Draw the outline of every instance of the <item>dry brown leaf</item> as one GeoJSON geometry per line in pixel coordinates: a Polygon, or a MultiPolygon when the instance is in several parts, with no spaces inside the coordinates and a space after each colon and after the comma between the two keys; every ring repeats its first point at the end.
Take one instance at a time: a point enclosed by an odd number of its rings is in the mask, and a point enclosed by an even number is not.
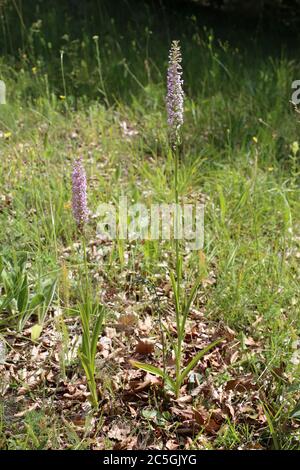
{"type": "Polygon", "coordinates": [[[193,400],[192,396],[190,395],[184,395],[180,397],[175,401],[179,404],[187,403],[191,403],[193,400]]]}
{"type": "Polygon", "coordinates": [[[15,414],[14,413],[14,417],[22,417],[28,413],[34,410],[35,410],[40,407],[38,403],[35,403],[33,404],[28,408],[22,411],[15,414]]]}
{"type": "Polygon", "coordinates": [[[165,444],[167,450],[175,450],[179,448],[179,442],[174,439],[170,439],[166,442],[166,446],[165,444]]]}
{"type": "Polygon", "coordinates": [[[138,317],[136,313],[128,313],[120,315],[120,316],[116,325],[117,328],[121,330],[126,330],[126,329],[134,327],[137,323],[138,319],[138,317]]]}
{"type": "Polygon", "coordinates": [[[137,445],[138,441],[136,436],[130,436],[120,441],[116,442],[113,448],[113,450],[133,450],[137,448],[137,445]]]}
{"type": "Polygon", "coordinates": [[[143,319],[138,321],[138,328],[142,331],[149,334],[153,327],[152,323],[152,319],[150,315],[146,315],[143,319]]]}
{"type": "Polygon", "coordinates": [[[129,385],[131,390],[135,392],[135,393],[143,391],[147,389],[151,386],[161,386],[162,384],[162,380],[161,378],[148,373],[145,376],[143,381],[138,381],[134,380],[130,381],[129,385]]]}
{"type": "Polygon", "coordinates": [[[135,348],[135,352],[142,355],[148,355],[153,353],[154,351],[154,344],[148,340],[140,340],[137,344],[135,348]]]}
{"type": "Polygon", "coordinates": [[[212,417],[211,417],[205,425],[205,429],[207,433],[212,434],[216,434],[219,430],[222,424],[221,422],[216,421],[216,419],[212,417]]]}
{"type": "Polygon", "coordinates": [[[244,338],[244,344],[251,347],[255,347],[259,345],[260,344],[256,342],[252,337],[247,337],[249,338],[244,338]]]}
{"type": "Polygon", "coordinates": [[[226,383],[225,388],[226,391],[233,390],[240,392],[243,392],[256,389],[255,385],[252,381],[252,377],[241,377],[234,379],[230,380],[226,383]]]}
{"type": "Polygon", "coordinates": [[[105,334],[107,338],[111,339],[115,337],[117,333],[115,328],[109,327],[105,327],[104,332],[105,330],[105,334]]]}
{"type": "Polygon", "coordinates": [[[131,431],[130,426],[119,422],[114,424],[113,425],[108,432],[107,435],[110,439],[119,440],[117,441],[122,441],[127,438],[128,434],[129,435],[131,431]]]}

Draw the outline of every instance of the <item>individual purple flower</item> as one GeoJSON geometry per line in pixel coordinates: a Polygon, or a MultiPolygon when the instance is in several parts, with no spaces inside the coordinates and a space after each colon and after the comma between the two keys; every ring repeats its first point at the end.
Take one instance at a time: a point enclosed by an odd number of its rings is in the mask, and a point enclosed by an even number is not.
{"type": "Polygon", "coordinates": [[[87,184],[86,173],[82,162],[82,158],[78,157],[74,162],[73,166],[72,179],[72,208],[74,217],[77,224],[81,230],[88,219],[87,194],[87,184]]]}
{"type": "Polygon", "coordinates": [[[183,123],[184,105],[184,94],[182,84],[183,86],[181,60],[181,53],[179,41],[172,41],[171,48],[169,54],[169,62],[167,76],[167,92],[166,103],[168,119],[168,123],[170,131],[171,144],[176,145],[179,139],[179,132],[180,128],[183,123]]]}

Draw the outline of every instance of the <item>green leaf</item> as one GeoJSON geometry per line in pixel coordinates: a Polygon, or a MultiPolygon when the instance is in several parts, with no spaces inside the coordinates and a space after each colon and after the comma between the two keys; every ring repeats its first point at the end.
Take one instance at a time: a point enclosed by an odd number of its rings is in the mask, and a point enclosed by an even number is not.
{"type": "Polygon", "coordinates": [[[157,367],[147,364],[136,361],[131,360],[130,363],[135,367],[160,377],[164,379],[167,385],[174,391],[175,389],[175,383],[167,373],[166,373],[161,369],[157,367]]]}
{"type": "Polygon", "coordinates": [[[89,308],[85,305],[87,304],[82,304],[79,306],[79,310],[81,322],[83,333],[83,337],[89,337],[89,321],[90,317],[88,309],[89,308]]]}
{"type": "Polygon", "coordinates": [[[163,370],[157,367],[147,364],[132,360],[129,362],[135,367],[143,370],[157,376],[164,378],[165,376],[165,374],[163,370]]]}
{"type": "Polygon", "coordinates": [[[87,379],[89,383],[94,383],[95,381],[94,372],[94,368],[89,359],[82,351],[79,354],[79,359],[80,357],[81,364],[85,372],[87,379]]]}
{"type": "Polygon", "coordinates": [[[180,333],[183,337],[184,336],[185,326],[188,315],[190,311],[190,309],[197,293],[201,279],[199,278],[195,283],[191,291],[186,304],[184,307],[183,315],[183,319],[181,324],[180,333]]]}
{"type": "Polygon", "coordinates": [[[14,298],[14,297],[13,293],[9,293],[11,294],[3,298],[2,302],[0,304],[0,311],[3,310],[9,309],[9,305],[10,305],[14,298]]]}
{"type": "Polygon", "coordinates": [[[21,272],[17,272],[14,277],[13,283],[14,287],[14,291],[15,297],[17,300],[23,288],[24,284],[24,281],[25,277],[28,285],[28,283],[27,276],[21,272]]]}
{"type": "Polygon", "coordinates": [[[28,261],[28,253],[26,252],[18,252],[17,266],[21,273],[24,273],[27,261],[28,261]]]}
{"type": "Polygon", "coordinates": [[[11,277],[6,270],[7,269],[3,269],[1,274],[1,278],[4,286],[5,293],[8,294],[12,293],[14,291],[13,284],[11,277]]]}
{"type": "Polygon", "coordinates": [[[19,313],[23,314],[26,310],[28,305],[29,295],[29,289],[27,275],[25,274],[20,292],[19,293],[17,301],[17,305],[19,313]]]}
{"type": "Polygon", "coordinates": [[[290,416],[293,419],[297,419],[297,420],[299,419],[300,421],[300,401],[296,406],[292,412],[290,416]]]}
{"type": "Polygon", "coordinates": [[[27,310],[23,312],[19,321],[18,327],[20,331],[22,330],[26,322],[30,317],[36,308],[41,305],[44,301],[44,296],[41,294],[38,294],[34,295],[29,303],[27,310]]]}
{"type": "Polygon", "coordinates": [[[197,293],[201,280],[202,279],[197,279],[191,291],[186,304],[184,311],[184,315],[186,316],[188,315],[193,302],[197,293]]]}
{"type": "Polygon", "coordinates": [[[53,300],[55,293],[57,283],[57,279],[55,279],[53,283],[49,286],[48,286],[44,289],[43,294],[45,298],[44,304],[42,308],[42,312],[39,319],[41,323],[43,322],[51,304],[53,300]]]}
{"type": "Polygon", "coordinates": [[[96,354],[97,344],[98,339],[103,322],[104,318],[104,308],[103,306],[99,306],[98,311],[98,316],[95,323],[93,330],[93,332],[91,344],[91,358],[94,360],[96,354]]]}
{"type": "Polygon", "coordinates": [[[35,294],[31,299],[28,309],[29,309],[31,313],[40,305],[45,301],[45,299],[44,295],[39,293],[40,294],[35,294]]]}
{"type": "Polygon", "coordinates": [[[142,416],[146,419],[150,421],[154,421],[158,426],[162,427],[168,424],[168,420],[164,415],[164,414],[159,411],[155,409],[143,409],[141,412],[142,416]]]}
{"type": "Polygon", "coordinates": [[[170,271],[170,275],[173,292],[174,293],[175,303],[176,314],[179,315],[180,311],[180,307],[178,294],[176,282],[174,275],[172,271],[170,271]]]}
{"type": "Polygon", "coordinates": [[[196,365],[201,358],[210,350],[222,341],[223,340],[222,338],[213,342],[203,349],[197,353],[180,375],[180,383],[182,384],[185,378],[189,373],[196,365]]]}
{"type": "Polygon", "coordinates": [[[38,324],[35,324],[31,329],[31,337],[32,341],[37,341],[39,338],[41,334],[43,328],[42,325],[38,324]]]}
{"type": "Polygon", "coordinates": [[[272,438],[275,450],[280,450],[280,442],[279,444],[277,433],[274,427],[273,422],[273,418],[270,413],[268,407],[262,401],[261,403],[263,407],[264,411],[267,421],[272,438]]]}
{"type": "Polygon", "coordinates": [[[82,334],[82,339],[81,350],[82,352],[89,361],[90,355],[90,339],[89,332],[86,333],[84,330],[82,334]]]}

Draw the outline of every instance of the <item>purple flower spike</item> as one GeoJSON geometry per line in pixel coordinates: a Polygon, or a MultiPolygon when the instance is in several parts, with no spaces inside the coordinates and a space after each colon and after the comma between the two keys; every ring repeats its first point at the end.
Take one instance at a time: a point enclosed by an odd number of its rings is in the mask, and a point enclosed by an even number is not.
{"type": "Polygon", "coordinates": [[[179,132],[180,128],[183,123],[184,105],[184,94],[182,84],[183,86],[181,60],[181,53],[179,41],[172,41],[172,43],[169,55],[169,63],[167,77],[167,92],[166,103],[168,119],[168,123],[170,130],[170,136],[172,144],[177,145],[179,138],[179,132]]]}
{"type": "Polygon", "coordinates": [[[73,167],[72,178],[72,208],[74,217],[79,228],[82,229],[84,225],[88,219],[87,194],[87,186],[86,173],[82,162],[82,158],[80,157],[75,160],[73,167]]]}

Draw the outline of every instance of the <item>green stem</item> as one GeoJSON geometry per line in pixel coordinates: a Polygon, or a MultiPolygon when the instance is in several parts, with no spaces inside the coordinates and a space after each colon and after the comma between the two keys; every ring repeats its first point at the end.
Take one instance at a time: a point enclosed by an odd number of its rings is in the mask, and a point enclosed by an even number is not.
{"type": "Polygon", "coordinates": [[[88,266],[87,259],[86,242],[85,235],[86,234],[82,233],[83,255],[84,253],[84,266],[85,284],[84,292],[85,298],[85,302],[87,303],[89,298],[88,293],[89,289],[88,288],[88,266]]]}
{"type": "Polygon", "coordinates": [[[96,410],[98,407],[98,401],[97,388],[95,378],[95,368],[94,357],[92,357],[91,342],[90,332],[91,312],[90,297],[89,293],[88,272],[87,252],[86,247],[86,239],[85,234],[82,228],[82,241],[84,260],[84,275],[85,279],[84,292],[84,301],[85,305],[84,309],[87,316],[87,332],[83,327],[83,335],[85,335],[85,340],[87,344],[87,357],[89,369],[89,374],[87,374],[87,378],[89,390],[91,394],[91,401],[92,405],[96,410]]]}
{"type": "Polygon", "coordinates": [[[99,44],[99,39],[96,35],[94,38],[95,41],[96,51],[97,65],[101,89],[100,90],[103,95],[107,106],[109,107],[109,103],[105,87],[103,79],[102,71],[102,67],[100,55],[99,44]]]}
{"type": "Polygon", "coordinates": [[[64,68],[64,51],[61,51],[60,54],[60,59],[61,71],[63,84],[64,96],[66,101],[65,102],[65,109],[68,110],[67,97],[67,93],[65,77],[64,68]]]}
{"type": "Polygon", "coordinates": [[[179,301],[179,311],[176,311],[177,340],[176,363],[176,397],[179,397],[180,383],[181,360],[182,350],[182,342],[181,319],[180,317],[181,313],[180,291],[181,281],[181,265],[179,243],[179,214],[180,216],[179,207],[178,173],[179,164],[178,151],[176,144],[173,148],[174,154],[174,185],[176,210],[176,234],[175,241],[176,263],[176,282],[177,294],[179,301]]]}

